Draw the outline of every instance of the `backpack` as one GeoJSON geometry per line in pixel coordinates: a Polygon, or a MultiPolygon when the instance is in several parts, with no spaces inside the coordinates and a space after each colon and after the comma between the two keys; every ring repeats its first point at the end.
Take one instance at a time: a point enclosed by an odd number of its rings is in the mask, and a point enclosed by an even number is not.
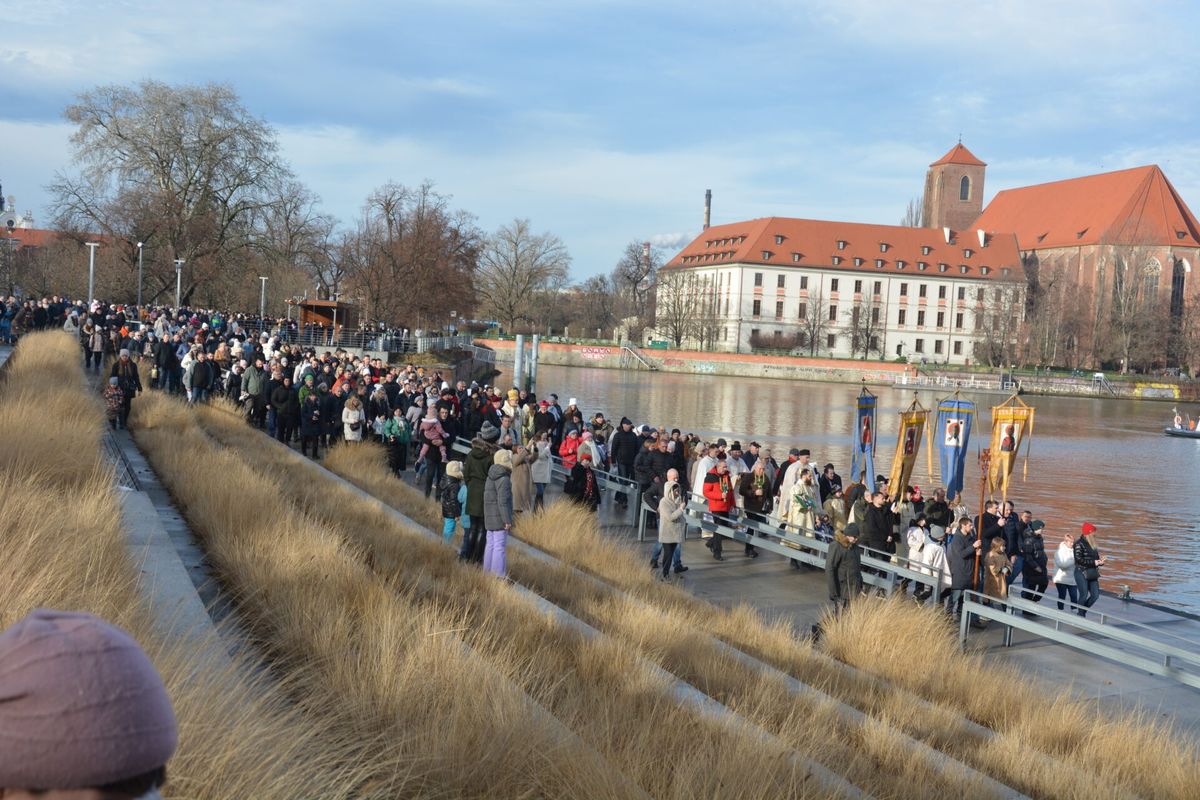
{"type": "Polygon", "coordinates": [[[462,515],[462,505],[458,499],[458,495],[461,484],[457,478],[452,478],[445,481],[442,488],[440,497],[441,501],[442,516],[444,519],[451,518],[457,518],[462,515]]]}

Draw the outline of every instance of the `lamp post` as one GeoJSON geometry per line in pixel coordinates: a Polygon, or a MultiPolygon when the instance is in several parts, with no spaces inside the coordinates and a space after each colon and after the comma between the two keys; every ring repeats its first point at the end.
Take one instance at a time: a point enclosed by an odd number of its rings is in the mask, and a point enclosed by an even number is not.
{"type": "Polygon", "coordinates": [[[138,252],[138,276],[137,299],[137,304],[140,311],[143,298],[143,252],[144,242],[138,241],[136,245],[138,252]]]}
{"type": "Polygon", "coordinates": [[[260,304],[260,320],[265,320],[265,288],[268,277],[266,276],[259,276],[259,280],[261,281],[260,304]]]}
{"type": "Polygon", "coordinates": [[[183,259],[175,259],[174,262],[176,269],[177,276],[176,289],[176,301],[175,310],[177,314],[181,304],[181,275],[182,267],[185,262],[183,259]]]}
{"type": "Polygon", "coordinates": [[[99,243],[88,242],[86,245],[89,249],[89,267],[88,290],[88,303],[90,308],[94,300],[94,258],[95,250],[99,245],[99,243]]]}

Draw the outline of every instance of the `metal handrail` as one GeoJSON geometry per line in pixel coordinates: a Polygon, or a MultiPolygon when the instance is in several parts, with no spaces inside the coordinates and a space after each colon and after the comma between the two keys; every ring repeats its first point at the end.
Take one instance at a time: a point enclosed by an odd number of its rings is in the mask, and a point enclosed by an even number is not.
{"type": "MultiPolygon", "coordinates": [[[[603,470],[593,466],[593,470],[597,483],[602,490],[609,490],[640,495],[640,486],[637,482],[607,470],[603,470]]],[[[570,474],[570,470],[564,467],[560,456],[551,452],[552,476],[564,483],[570,474]]],[[[451,449],[464,454],[471,452],[471,441],[463,437],[457,437],[451,449]]]]}
{"type": "MultiPolygon", "coordinates": [[[[1011,646],[1011,629],[1022,630],[1067,646],[1154,674],[1164,676],[1195,688],[1200,688],[1200,675],[1180,669],[1179,662],[1200,670],[1200,653],[1186,650],[1126,630],[1123,626],[1134,626],[1154,630],[1145,624],[1107,614],[1096,613],[1108,621],[1117,621],[1122,627],[1079,616],[1075,613],[1044,607],[1016,596],[1003,599],[989,598],[977,591],[965,591],[963,595],[963,610],[960,626],[960,646],[966,647],[968,619],[975,617],[994,620],[1009,627],[1005,634],[1004,645],[1011,646]],[[1152,657],[1129,651],[1063,629],[1064,625],[1148,652],[1152,657]],[[1037,619],[1039,617],[1054,622],[1053,627],[1037,619]]],[[[1078,604],[1066,603],[1074,608],[1083,609],[1078,604]]]]}

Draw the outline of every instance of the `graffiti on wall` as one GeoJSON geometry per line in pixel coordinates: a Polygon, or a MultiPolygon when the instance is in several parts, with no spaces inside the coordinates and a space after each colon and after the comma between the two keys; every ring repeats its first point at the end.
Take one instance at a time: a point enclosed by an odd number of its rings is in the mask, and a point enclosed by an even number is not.
{"type": "Polygon", "coordinates": [[[611,348],[599,347],[581,347],[580,352],[582,357],[590,360],[599,361],[608,358],[611,354],[611,348]]]}

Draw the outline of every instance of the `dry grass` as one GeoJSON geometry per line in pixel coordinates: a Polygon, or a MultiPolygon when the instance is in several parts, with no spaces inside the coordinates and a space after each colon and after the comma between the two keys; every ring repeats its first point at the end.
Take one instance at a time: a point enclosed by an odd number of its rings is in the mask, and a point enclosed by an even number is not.
{"type": "MultiPolygon", "coordinates": [[[[1138,714],[1112,720],[1093,705],[1063,694],[1048,701],[1010,690],[1027,684],[1008,669],[959,652],[952,627],[939,613],[899,601],[888,603],[868,599],[830,628],[825,646],[831,655],[868,673],[886,679],[891,685],[859,680],[810,646],[788,623],[768,623],[748,605],[723,610],[653,579],[637,551],[600,535],[591,517],[562,502],[521,521],[516,530],[518,537],[672,615],[676,627],[688,626],[708,633],[880,719],[889,720],[904,731],[1024,791],[1046,797],[1099,796],[1116,783],[1148,797],[1200,797],[1200,771],[1193,746],[1167,726],[1138,714]],[[1065,774],[1027,756],[1030,747],[1072,766],[1065,774]],[[989,740],[975,736],[961,724],[964,716],[990,728],[998,734],[989,740]],[[913,715],[911,701],[915,695],[936,704],[937,713],[913,715]],[[1010,686],[1007,692],[985,692],[980,686],[1010,686]],[[1150,751],[1157,755],[1152,762],[1143,756],[1150,751]]],[[[383,467],[382,451],[369,448],[335,448],[325,466],[436,531],[437,507],[412,488],[392,478],[383,467]]]]}
{"type": "Polygon", "coordinates": [[[194,415],[175,420],[171,402],[162,400],[148,411],[143,423],[163,428],[160,442],[151,442],[151,429],[139,432],[161,475],[185,500],[225,578],[243,591],[242,601],[261,636],[273,642],[277,657],[315,662],[314,668],[328,669],[324,684],[308,688],[342,698],[368,697],[387,714],[361,712],[366,730],[401,728],[410,734],[405,746],[441,768],[436,780],[466,795],[593,797],[630,795],[625,776],[654,797],[803,797],[827,795],[784,757],[786,751],[679,706],[660,676],[647,668],[632,647],[615,640],[589,640],[543,614],[500,582],[460,563],[435,539],[396,523],[381,507],[333,481],[316,482],[290,451],[248,433],[239,420],[207,407],[196,414],[224,447],[195,436],[194,415]],[[251,475],[271,496],[270,502],[252,490],[254,508],[270,503],[269,530],[260,536],[277,561],[306,548],[300,537],[275,533],[282,514],[303,517],[310,537],[330,530],[343,541],[340,559],[326,553],[305,560],[323,573],[353,569],[354,578],[327,590],[309,581],[300,588],[317,599],[290,596],[255,558],[233,557],[218,540],[259,538],[252,518],[238,527],[216,517],[234,490],[244,494],[251,475]],[[392,658],[324,666],[324,640],[333,635],[324,621],[367,585],[385,587],[390,593],[368,608],[357,603],[341,624],[355,626],[353,641],[392,658]],[[595,775],[587,773],[588,760],[559,742],[546,745],[546,721],[512,708],[503,713],[492,707],[503,690],[490,679],[515,684],[603,757],[595,775]],[[227,478],[202,491],[189,485],[186,470],[159,463],[160,451],[172,447],[218,460],[217,471],[227,478]],[[431,641],[453,642],[457,634],[473,651],[470,659],[449,645],[417,665],[411,659],[431,641]],[[378,648],[368,642],[387,629],[402,632],[378,648]]]}
{"type": "Polygon", "coordinates": [[[354,797],[363,785],[355,743],[333,736],[314,716],[291,704],[278,690],[251,676],[254,667],[192,651],[185,645],[162,641],[153,631],[151,618],[138,593],[135,568],[124,543],[120,502],[109,470],[99,459],[103,417],[98,401],[85,390],[79,347],[68,335],[59,332],[24,336],[5,371],[0,390],[0,441],[4,441],[4,461],[0,473],[0,497],[4,498],[5,523],[0,529],[0,580],[5,596],[0,612],[0,627],[7,627],[36,606],[89,611],[124,627],[142,644],[163,676],[181,726],[180,748],[169,767],[168,797],[230,798],[354,797]]]}

